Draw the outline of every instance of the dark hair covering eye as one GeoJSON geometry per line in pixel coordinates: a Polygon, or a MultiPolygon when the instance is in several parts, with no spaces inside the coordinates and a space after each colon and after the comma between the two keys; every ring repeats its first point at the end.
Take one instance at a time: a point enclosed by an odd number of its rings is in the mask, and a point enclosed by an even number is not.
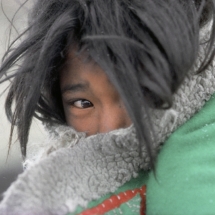
{"type": "MultiPolygon", "coordinates": [[[[25,157],[29,131],[33,116],[44,122],[66,124],[61,98],[61,93],[59,85],[59,75],[69,51],[78,47],[78,52],[84,52],[104,70],[117,89],[137,130],[137,134],[141,144],[145,144],[150,156],[152,167],[154,162],[153,154],[150,146],[152,142],[152,127],[150,120],[149,108],[166,108],[172,105],[172,97],[195,62],[198,53],[199,43],[199,26],[204,24],[210,19],[214,19],[215,1],[168,0],[59,0],[37,0],[30,14],[28,29],[18,38],[24,38],[22,43],[14,49],[12,44],[4,57],[3,63],[0,69],[1,81],[12,79],[6,102],[6,113],[12,124],[12,132],[16,124],[18,129],[18,138],[20,142],[23,157],[25,157]],[[18,62],[20,66],[12,74],[10,69],[18,62]]],[[[205,69],[213,59],[214,51],[213,45],[214,41],[214,25],[212,29],[205,57],[199,70],[205,69]]]]}

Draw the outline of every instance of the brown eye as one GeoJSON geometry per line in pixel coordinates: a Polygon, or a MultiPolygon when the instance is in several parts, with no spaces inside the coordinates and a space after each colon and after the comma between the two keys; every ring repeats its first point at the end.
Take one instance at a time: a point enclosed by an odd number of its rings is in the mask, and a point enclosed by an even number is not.
{"type": "Polygon", "coordinates": [[[77,107],[78,108],[88,108],[93,106],[93,105],[90,101],[82,99],[78,100],[77,99],[74,103],[73,101],[73,106],[77,107]]]}

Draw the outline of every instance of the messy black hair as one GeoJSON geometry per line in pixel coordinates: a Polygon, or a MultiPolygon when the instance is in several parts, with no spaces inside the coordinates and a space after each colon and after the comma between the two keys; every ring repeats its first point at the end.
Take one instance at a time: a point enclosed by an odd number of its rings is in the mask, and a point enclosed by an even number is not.
{"type": "MultiPolygon", "coordinates": [[[[215,4],[213,0],[209,1],[194,0],[50,0],[36,0],[30,13],[28,28],[18,38],[24,38],[20,46],[13,48],[13,42],[4,56],[4,60],[0,69],[0,75],[2,82],[11,78],[11,83],[6,102],[6,114],[12,124],[12,131],[16,124],[23,157],[25,157],[29,131],[34,116],[44,122],[66,124],[61,98],[59,83],[59,77],[60,71],[65,62],[68,52],[74,47],[78,47],[77,53],[84,52],[103,69],[117,89],[136,128],[138,137],[141,143],[146,145],[152,164],[154,160],[151,149],[152,137],[149,108],[167,108],[172,106],[172,97],[195,62],[198,54],[200,26],[205,24],[209,20],[213,21],[215,4]],[[19,66],[14,73],[10,69],[19,62],[19,66]]],[[[205,69],[210,63],[213,58],[214,52],[213,46],[215,33],[213,24],[209,39],[206,53],[200,69],[205,69]]]]}

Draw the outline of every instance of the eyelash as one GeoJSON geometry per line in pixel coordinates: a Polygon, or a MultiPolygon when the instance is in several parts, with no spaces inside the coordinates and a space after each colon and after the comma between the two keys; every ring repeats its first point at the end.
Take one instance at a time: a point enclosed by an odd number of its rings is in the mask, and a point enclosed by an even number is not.
{"type": "Polygon", "coordinates": [[[85,99],[76,99],[76,100],[71,102],[70,105],[71,105],[77,108],[84,109],[88,108],[93,107],[93,104],[89,101],[85,99]],[[78,105],[79,104],[74,104],[76,103],[79,102],[85,102],[80,104],[78,105]],[[84,104],[85,105],[87,104],[87,108],[86,106],[84,108],[84,104]]]}

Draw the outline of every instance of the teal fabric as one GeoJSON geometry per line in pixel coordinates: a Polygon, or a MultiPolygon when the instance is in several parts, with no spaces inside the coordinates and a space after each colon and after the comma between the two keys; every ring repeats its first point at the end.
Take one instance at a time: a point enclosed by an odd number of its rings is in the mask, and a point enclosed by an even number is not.
{"type": "Polygon", "coordinates": [[[158,157],[156,172],[156,178],[151,172],[147,184],[147,215],[215,215],[215,99],[213,96],[202,110],[191,119],[172,134],[163,147],[158,157]]]}
{"type": "MultiPolygon", "coordinates": [[[[138,178],[133,179],[117,190],[114,194],[117,194],[130,189],[139,188],[145,184],[147,185],[147,194],[146,199],[147,215],[215,215],[215,97],[213,96],[200,111],[186,123],[174,132],[166,142],[159,153],[156,169],[156,175],[152,172],[148,173],[144,172],[140,173],[138,178]]],[[[140,199],[139,195],[130,201],[134,207],[128,207],[128,205],[124,204],[119,208],[109,212],[108,214],[122,214],[135,215],[140,214],[138,206],[139,206],[140,199]]],[[[99,204],[112,195],[114,193],[110,193],[105,196],[95,201],[90,202],[87,208],[91,208],[99,204]]],[[[76,212],[70,215],[77,214],[84,210],[83,208],[79,208],[76,212]]]]}

